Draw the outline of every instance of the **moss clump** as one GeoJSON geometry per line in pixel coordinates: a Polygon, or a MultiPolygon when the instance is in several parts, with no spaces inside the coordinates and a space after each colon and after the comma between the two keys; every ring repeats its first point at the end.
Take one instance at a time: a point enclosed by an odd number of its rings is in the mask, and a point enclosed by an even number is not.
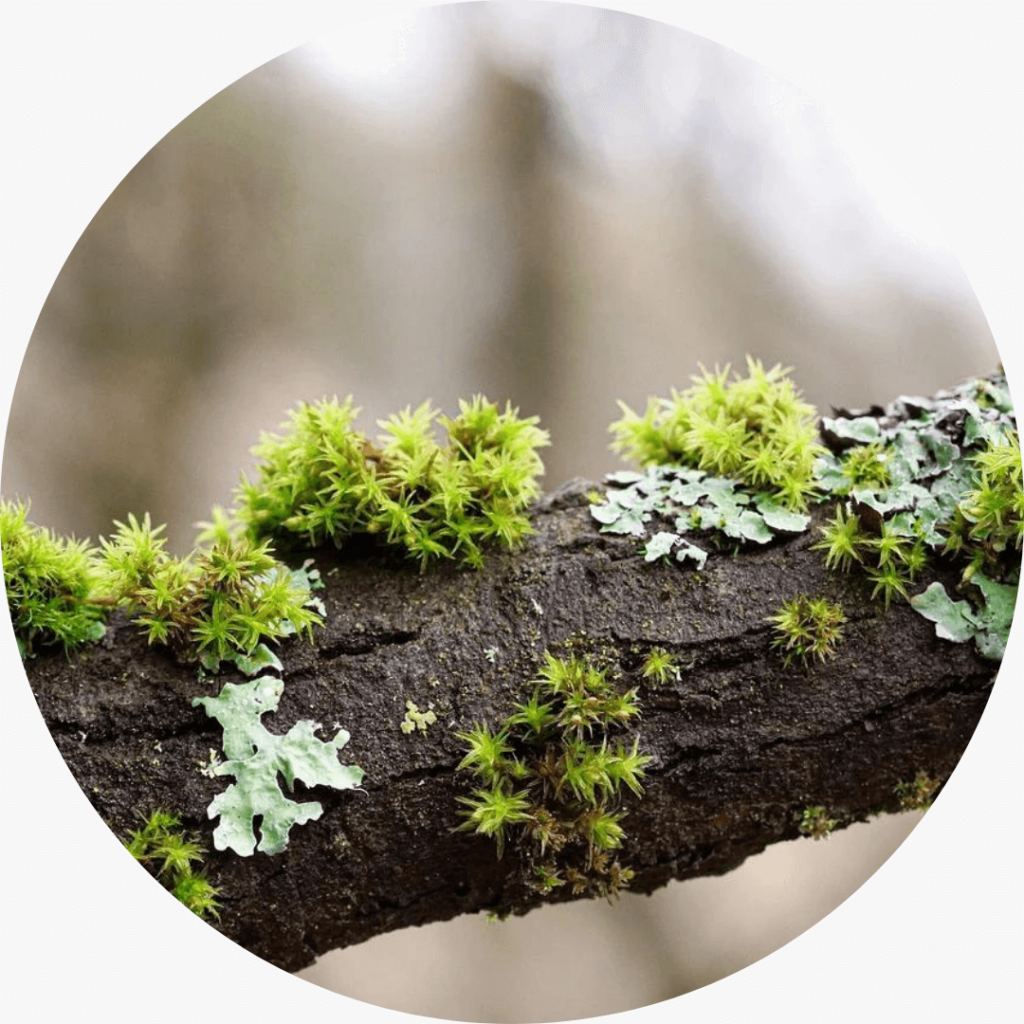
{"type": "Polygon", "coordinates": [[[803,835],[812,837],[815,841],[827,838],[838,824],[837,820],[830,818],[825,807],[821,806],[813,806],[805,809],[799,817],[799,830],[803,835]]]}
{"type": "Polygon", "coordinates": [[[61,537],[28,521],[29,504],[0,500],[0,534],[5,584],[10,614],[19,649],[23,658],[32,656],[37,647],[59,644],[67,651],[84,642],[97,640],[103,633],[104,608],[90,602],[96,579],[92,550],[87,542],[61,537]]]}
{"type": "Polygon", "coordinates": [[[900,398],[884,412],[822,419],[822,434],[832,449],[816,461],[817,481],[822,491],[840,499],[815,548],[825,552],[826,566],[846,572],[859,571],[872,585],[871,596],[888,608],[894,599],[908,600],[913,609],[936,624],[937,636],[957,642],[975,641],[985,658],[1002,659],[1019,581],[1021,544],[1024,537],[1024,495],[1016,418],[1003,374],[987,380],[970,380],[931,399],[900,398]],[[960,589],[971,601],[953,601],[940,581],[933,581],[923,593],[913,595],[914,586],[936,555],[941,555],[963,575],[960,589]]]}
{"type": "Polygon", "coordinates": [[[670,680],[678,681],[680,677],[680,671],[677,657],[661,648],[655,647],[650,650],[642,666],[642,676],[650,685],[655,686],[663,685],[670,680]]]}
{"type": "Polygon", "coordinates": [[[433,559],[454,558],[476,568],[482,564],[482,546],[492,541],[511,547],[532,531],[523,510],[540,491],[536,479],[544,470],[536,449],[549,443],[547,432],[538,428],[536,418],[521,419],[510,405],[503,411],[479,395],[470,402],[460,402],[460,414],[450,420],[426,403],[378,422],[383,431],[375,445],[352,425],[358,412],[350,399],[304,403],[292,411],[281,435],[265,434],[252,452],[261,460],[255,482],[244,477],[238,491],[238,517],[252,538],[271,536],[317,547],[329,542],[339,545],[352,534],[376,534],[403,548],[424,567],[433,559]],[[438,423],[448,432],[448,446],[440,447],[433,434],[438,423]]]}
{"type": "Polygon", "coordinates": [[[895,789],[902,811],[915,810],[925,811],[930,808],[934,800],[935,795],[942,784],[942,778],[933,778],[923,771],[919,771],[913,780],[909,782],[901,782],[896,785],[895,789]]]}
{"type": "Polygon", "coordinates": [[[841,460],[841,474],[846,480],[846,485],[835,488],[833,493],[838,495],[847,494],[859,489],[886,490],[892,486],[892,479],[889,466],[890,454],[880,441],[857,446],[849,450],[841,460]]]}
{"type": "Polygon", "coordinates": [[[642,417],[620,402],[624,417],[609,428],[616,437],[611,447],[643,465],[683,465],[706,471],[714,475],[738,479],[753,488],[771,493],[788,509],[804,509],[809,495],[815,490],[814,471],[816,457],[824,450],[817,442],[816,409],[804,402],[785,370],[778,366],[766,371],[760,362],[748,357],[748,376],[728,380],[729,367],[693,377],[694,385],[681,393],[673,390],[671,399],[651,398],[642,417]]]}
{"type": "Polygon", "coordinates": [[[500,857],[508,830],[518,829],[530,887],[545,894],[567,884],[575,895],[589,891],[612,899],[634,876],[613,857],[625,838],[618,803],[623,785],[640,796],[643,768],[651,758],[638,753],[638,739],[629,748],[621,741],[612,749],[607,736],[614,729],[625,726],[640,714],[635,689],[619,695],[598,667],[588,659],[571,656],[563,661],[547,653],[532,694],[495,732],[482,724],[459,736],[469,747],[459,769],[472,770],[483,785],[469,797],[461,797],[467,820],[459,827],[495,838],[500,857]]]}
{"type": "Polygon", "coordinates": [[[207,541],[184,559],[174,558],[164,550],[163,526],[153,527],[147,513],[141,522],[130,514],[127,523],[114,522],[117,529],[113,539],[102,539],[101,566],[98,585],[111,601],[123,606],[146,631],[149,641],[169,645],[181,658],[198,659],[214,671],[221,660],[237,660],[254,653],[263,640],[273,641],[294,633],[311,635],[312,627],[323,621],[313,608],[308,573],[292,571],[275,560],[266,541],[258,543],[233,531],[221,511],[214,509],[214,519],[200,539],[207,541]]]}
{"type": "Polygon", "coordinates": [[[968,560],[963,579],[969,579],[981,568],[999,564],[1005,552],[1020,552],[1024,535],[1024,488],[1022,484],[1022,467],[1018,433],[1014,431],[1008,435],[992,441],[974,457],[976,472],[973,487],[957,505],[953,520],[948,529],[949,534],[945,550],[968,560]]]}
{"type": "Polygon", "coordinates": [[[784,603],[779,612],[766,620],[774,625],[776,636],[771,646],[779,651],[787,668],[798,659],[805,668],[814,657],[823,662],[835,655],[835,644],[842,639],[842,628],[846,621],[841,606],[824,598],[811,598],[806,595],[800,595],[784,603]]]}
{"type": "Polygon", "coordinates": [[[149,816],[141,830],[131,833],[125,845],[135,859],[155,870],[155,875],[174,896],[200,918],[211,915],[219,918],[217,896],[219,892],[205,876],[194,871],[193,864],[201,864],[204,852],[196,838],[186,836],[181,828],[179,816],[158,809],[149,816]]]}
{"type": "Polygon", "coordinates": [[[825,551],[825,566],[849,572],[855,562],[873,584],[871,598],[882,600],[886,611],[895,597],[909,600],[908,589],[928,564],[927,546],[923,536],[909,536],[895,523],[879,519],[874,534],[863,527],[860,516],[838,504],[832,520],[821,527],[822,539],[811,546],[813,550],[825,551]]]}

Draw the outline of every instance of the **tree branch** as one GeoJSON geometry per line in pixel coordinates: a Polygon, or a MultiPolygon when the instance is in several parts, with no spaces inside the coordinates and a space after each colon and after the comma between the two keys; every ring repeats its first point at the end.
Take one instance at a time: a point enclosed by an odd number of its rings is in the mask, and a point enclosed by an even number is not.
{"type": "MultiPolygon", "coordinates": [[[[801,811],[823,805],[839,827],[900,806],[894,787],[922,771],[946,779],[958,762],[985,706],[997,668],[967,645],[938,640],[933,625],[901,602],[883,613],[862,578],[829,572],[811,546],[830,507],[817,507],[811,529],[797,537],[710,558],[702,572],[642,560],[636,539],[601,534],[589,511],[588,482],[573,481],[538,502],[532,515],[536,533],[518,552],[493,554],[478,573],[441,565],[425,574],[369,543],[351,543],[342,553],[313,552],[326,584],[326,623],[313,644],[293,641],[281,646],[285,690],[278,710],[263,720],[271,732],[284,733],[300,718],[347,729],[353,738],[340,757],[365,769],[363,791],[314,790],[325,811],[319,820],[294,828],[284,854],[208,852],[205,869],[221,893],[220,931],[284,970],[297,971],[325,952],[395,929],[479,911],[522,913],[545,902],[573,898],[566,885],[544,898],[530,886],[529,851],[511,837],[501,860],[489,839],[454,829],[464,820],[456,798],[473,790],[473,779],[455,770],[465,750],[456,735],[481,721],[495,727],[525,697],[543,651],[567,643],[600,651],[640,695],[639,749],[651,756],[642,798],[624,798],[626,840],[619,859],[637,873],[630,890],[648,893],[670,881],[727,872],[771,843],[798,837],[801,811]],[[800,592],[841,601],[849,621],[834,661],[788,670],[773,650],[767,617],[800,592]],[[682,678],[658,687],[646,685],[639,668],[655,645],[678,656],[682,678]],[[439,718],[426,732],[401,732],[408,699],[439,718]]],[[[218,684],[153,647],[118,614],[102,641],[69,657],[38,658],[27,665],[30,683],[56,743],[93,806],[121,838],[139,826],[139,816],[159,807],[173,810],[212,847],[206,808],[229,781],[201,773],[222,739],[219,727],[191,698],[215,693],[218,684]]],[[[935,577],[956,584],[940,567],[935,577]]]]}

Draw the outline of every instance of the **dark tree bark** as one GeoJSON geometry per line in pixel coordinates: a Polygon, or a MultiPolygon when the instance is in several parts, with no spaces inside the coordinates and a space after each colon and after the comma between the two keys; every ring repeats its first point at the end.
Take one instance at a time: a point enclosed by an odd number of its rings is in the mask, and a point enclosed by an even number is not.
{"type": "MultiPolygon", "coordinates": [[[[922,771],[946,779],[956,765],[983,711],[997,668],[968,645],[938,640],[932,625],[902,602],[883,612],[860,577],[829,572],[811,546],[830,506],[815,508],[815,525],[801,536],[710,558],[702,572],[643,561],[636,540],[601,534],[588,510],[589,484],[575,480],[539,501],[532,516],[537,533],[516,553],[494,553],[479,573],[442,565],[425,573],[369,544],[313,553],[326,583],[327,618],[314,643],[292,641],[281,646],[285,690],[278,710],[263,720],[272,732],[284,733],[300,718],[322,722],[324,737],[341,725],[353,736],[340,758],[366,770],[363,791],[309,790],[325,809],[320,820],[293,828],[287,850],[275,857],[209,851],[205,870],[221,891],[220,930],[256,954],[291,972],[326,952],[388,931],[486,909],[520,914],[547,901],[572,898],[566,886],[543,898],[527,884],[528,852],[511,839],[500,861],[493,841],[461,830],[458,797],[472,792],[474,779],[455,770],[465,750],[455,735],[481,721],[496,726],[527,693],[541,654],[566,642],[601,650],[621,673],[620,686],[638,686],[643,717],[635,731],[649,762],[643,798],[624,798],[626,841],[619,859],[637,873],[630,890],[647,894],[670,881],[727,872],[772,843],[797,837],[801,810],[819,804],[842,826],[900,806],[893,787],[922,771]],[[800,592],[840,600],[850,620],[834,661],[787,670],[773,650],[767,617],[800,592]],[[654,645],[675,653],[684,669],[680,680],[656,688],[644,685],[639,667],[654,645]],[[404,734],[399,728],[408,698],[439,716],[427,733],[404,734]]],[[[122,839],[154,807],[172,809],[213,848],[206,807],[232,780],[205,776],[199,769],[220,746],[220,726],[190,699],[216,692],[218,685],[147,642],[123,617],[115,616],[103,641],[70,657],[35,658],[27,674],[54,740],[95,809],[122,839]]],[[[952,590],[957,573],[939,566],[938,575],[952,590]]]]}

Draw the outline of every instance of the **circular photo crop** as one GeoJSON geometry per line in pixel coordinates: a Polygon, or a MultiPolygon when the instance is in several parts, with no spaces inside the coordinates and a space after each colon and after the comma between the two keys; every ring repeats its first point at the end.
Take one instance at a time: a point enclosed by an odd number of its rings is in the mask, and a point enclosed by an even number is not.
{"type": "Polygon", "coordinates": [[[123,845],[124,871],[147,872],[197,919],[276,968],[375,1006],[460,1022],[549,1022],[628,1011],[697,990],[770,954],[828,914],[879,868],[940,795],[982,716],[1005,649],[1020,576],[1023,503],[1017,421],[1001,361],[966,277],[913,204],[849,157],[843,130],[801,92],[748,59],[694,34],[624,13],[554,2],[425,7],[393,30],[318,39],[256,69],[202,105],[143,156],[100,209],[67,259],[37,322],[14,394],[4,457],[0,529],[8,607],[24,669],[45,723],[86,799],[123,845]]]}

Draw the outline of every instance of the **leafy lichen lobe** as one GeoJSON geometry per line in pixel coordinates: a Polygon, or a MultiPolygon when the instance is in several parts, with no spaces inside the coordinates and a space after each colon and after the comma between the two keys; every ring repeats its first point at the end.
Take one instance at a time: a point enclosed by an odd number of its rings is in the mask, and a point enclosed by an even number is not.
{"type": "Polygon", "coordinates": [[[97,583],[97,571],[93,551],[87,542],[59,536],[27,520],[29,505],[20,501],[0,501],[0,538],[8,605],[21,656],[30,658],[40,646],[58,645],[67,651],[81,644],[99,639],[104,633],[103,621],[106,609],[88,601],[97,583]]]}
{"type": "Polygon", "coordinates": [[[297,778],[309,786],[324,785],[343,790],[359,786],[364,774],[357,766],[342,766],[336,754],[349,741],[349,734],[342,729],[328,742],[314,736],[319,726],[309,720],[298,721],[285,736],[272,735],[261,722],[262,715],[276,709],[284,688],[280,680],[266,675],[245,684],[226,683],[218,697],[195,697],[192,704],[205,707],[208,715],[217,719],[224,729],[223,750],[228,759],[213,769],[215,776],[233,775],[237,781],[216,797],[207,810],[210,818],[220,815],[221,821],[214,833],[214,844],[219,851],[230,848],[242,856],[250,856],[257,847],[253,819],[261,817],[259,850],[273,856],[286,847],[291,826],[320,818],[323,807],[317,802],[298,803],[286,798],[278,785],[278,774],[283,775],[290,790],[297,778]]]}

